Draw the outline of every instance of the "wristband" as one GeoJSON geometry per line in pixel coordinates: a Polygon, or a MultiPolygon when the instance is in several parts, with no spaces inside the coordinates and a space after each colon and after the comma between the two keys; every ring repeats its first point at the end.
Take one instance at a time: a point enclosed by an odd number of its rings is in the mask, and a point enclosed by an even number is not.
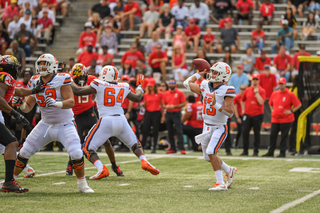
{"type": "Polygon", "coordinates": [[[291,111],[293,113],[294,113],[292,109],[291,111]]]}
{"type": "Polygon", "coordinates": [[[21,107],[20,105],[20,110],[23,111],[24,111],[26,107],[25,103],[22,103],[21,107]]]}
{"type": "Polygon", "coordinates": [[[198,73],[194,74],[194,75],[196,78],[197,80],[202,76],[198,73]]]}
{"type": "Polygon", "coordinates": [[[59,101],[60,102],[56,102],[58,108],[62,108],[63,107],[63,103],[59,101]]]}
{"type": "Polygon", "coordinates": [[[222,106],[218,103],[217,102],[212,106],[216,109],[219,110],[222,106]]]}

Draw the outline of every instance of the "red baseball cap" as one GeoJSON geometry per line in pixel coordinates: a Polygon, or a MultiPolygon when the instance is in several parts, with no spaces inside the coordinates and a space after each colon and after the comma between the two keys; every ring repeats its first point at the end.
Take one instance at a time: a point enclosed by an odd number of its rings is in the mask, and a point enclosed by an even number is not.
{"type": "Polygon", "coordinates": [[[232,19],[230,17],[226,17],[228,18],[225,18],[225,22],[232,22],[232,19]]]}
{"type": "Polygon", "coordinates": [[[128,59],[123,62],[126,64],[130,64],[131,66],[131,60],[128,60],[128,59]]]}
{"type": "Polygon", "coordinates": [[[121,78],[121,80],[129,80],[129,76],[127,75],[123,75],[121,78]]]}
{"type": "Polygon", "coordinates": [[[195,19],[194,18],[190,18],[189,21],[189,23],[195,23],[195,19]]]}
{"type": "Polygon", "coordinates": [[[147,86],[152,86],[156,85],[156,80],[154,78],[150,78],[149,80],[148,78],[148,82],[147,86]]]}
{"type": "Polygon", "coordinates": [[[244,68],[242,64],[240,64],[236,67],[242,69],[244,68]]]}
{"type": "Polygon", "coordinates": [[[286,84],[286,79],[284,77],[280,77],[282,78],[279,78],[278,83],[281,84],[279,83],[283,84],[286,84]]]}
{"type": "Polygon", "coordinates": [[[260,75],[255,73],[256,74],[252,74],[252,79],[260,79],[260,75]]]}

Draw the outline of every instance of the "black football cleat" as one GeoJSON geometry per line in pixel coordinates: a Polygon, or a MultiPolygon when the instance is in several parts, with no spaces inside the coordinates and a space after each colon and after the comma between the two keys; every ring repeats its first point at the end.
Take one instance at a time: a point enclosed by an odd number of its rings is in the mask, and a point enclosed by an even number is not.
{"type": "Polygon", "coordinates": [[[72,176],[73,174],[73,168],[72,161],[70,161],[69,160],[68,165],[66,169],[66,175],[72,176]]]}
{"type": "Polygon", "coordinates": [[[2,190],[3,192],[7,192],[24,193],[29,191],[29,189],[25,188],[23,188],[18,184],[19,182],[15,180],[14,181],[10,181],[4,182],[3,187],[2,185],[2,190]]]}
{"type": "Polygon", "coordinates": [[[123,172],[120,170],[119,165],[116,169],[112,168],[112,169],[117,175],[118,176],[124,176],[123,172]]]}

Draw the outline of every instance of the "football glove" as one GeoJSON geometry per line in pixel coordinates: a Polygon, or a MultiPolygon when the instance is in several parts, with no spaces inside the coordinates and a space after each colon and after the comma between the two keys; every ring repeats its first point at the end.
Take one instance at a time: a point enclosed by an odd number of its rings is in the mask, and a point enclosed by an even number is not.
{"type": "Polygon", "coordinates": [[[12,104],[17,105],[22,105],[23,104],[23,100],[19,97],[18,96],[14,96],[12,99],[12,104]]]}
{"type": "Polygon", "coordinates": [[[50,97],[49,96],[46,100],[46,103],[48,107],[55,107],[62,108],[63,104],[61,101],[57,101],[50,97]]]}
{"type": "Polygon", "coordinates": [[[10,115],[12,115],[16,120],[21,122],[22,125],[26,126],[30,125],[29,121],[23,116],[19,113],[13,109],[12,109],[10,113],[10,115]]]}
{"type": "Polygon", "coordinates": [[[45,87],[43,86],[43,82],[41,79],[32,90],[32,94],[40,93],[40,92],[44,91],[45,87]]]}

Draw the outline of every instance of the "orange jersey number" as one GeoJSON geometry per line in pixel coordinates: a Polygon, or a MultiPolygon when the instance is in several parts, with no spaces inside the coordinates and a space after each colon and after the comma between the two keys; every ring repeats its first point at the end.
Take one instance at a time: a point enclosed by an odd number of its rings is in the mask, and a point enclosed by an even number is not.
{"type": "MultiPolygon", "coordinates": [[[[45,90],[45,94],[47,98],[50,97],[54,99],[56,99],[56,93],[55,89],[50,88],[45,90]]],[[[36,96],[37,98],[37,104],[38,102],[39,106],[44,107],[46,106],[45,97],[41,95],[40,96],[37,92],[36,96]]]]}
{"type": "Polygon", "coordinates": [[[204,99],[203,114],[205,114],[213,116],[216,114],[216,110],[213,106],[212,104],[210,107],[210,109],[206,109],[206,105],[211,103],[212,102],[212,98],[206,97],[204,99]]]}
{"type": "Polygon", "coordinates": [[[124,89],[121,89],[116,99],[114,95],[115,93],[115,89],[113,88],[107,88],[105,89],[104,98],[104,105],[110,107],[115,105],[115,102],[122,103],[123,99],[124,89]]]}

